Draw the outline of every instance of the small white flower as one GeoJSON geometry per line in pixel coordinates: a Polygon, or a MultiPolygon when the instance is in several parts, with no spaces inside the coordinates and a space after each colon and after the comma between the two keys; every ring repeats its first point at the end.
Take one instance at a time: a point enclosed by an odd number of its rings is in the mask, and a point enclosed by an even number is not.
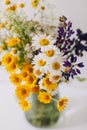
{"type": "Polygon", "coordinates": [[[46,36],[48,35],[37,35],[33,37],[32,46],[34,46],[36,50],[41,49],[41,51],[43,51],[47,48],[49,48],[49,45],[53,45],[54,44],[56,40],[54,40],[50,35],[46,36]]]}
{"type": "Polygon", "coordinates": [[[52,58],[57,58],[60,54],[60,50],[54,45],[49,45],[49,47],[45,48],[46,49],[42,52],[46,55],[46,57],[51,59],[52,61],[52,58]]]}
{"type": "Polygon", "coordinates": [[[62,69],[63,71],[63,58],[60,54],[58,55],[56,56],[58,57],[55,57],[51,60],[50,61],[48,69],[49,69],[49,72],[54,74],[55,75],[61,74],[60,73],[62,69]]]}
{"type": "Polygon", "coordinates": [[[45,55],[43,53],[39,53],[37,56],[36,54],[32,61],[33,66],[34,64],[34,68],[35,72],[37,70],[39,70],[44,73],[47,73],[48,69],[48,65],[47,64],[49,63],[47,63],[45,55]]]}
{"type": "Polygon", "coordinates": [[[41,79],[43,77],[44,73],[39,70],[34,70],[34,75],[39,79],[41,79]]]}
{"type": "Polygon", "coordinates": [[[59,70],[58,74],[50,73],[49,80],[50,78],[50,81],[54,82],[52,83],[59,82],[60,81],[62,74],[61,70],[60,72],[59,70]]]}

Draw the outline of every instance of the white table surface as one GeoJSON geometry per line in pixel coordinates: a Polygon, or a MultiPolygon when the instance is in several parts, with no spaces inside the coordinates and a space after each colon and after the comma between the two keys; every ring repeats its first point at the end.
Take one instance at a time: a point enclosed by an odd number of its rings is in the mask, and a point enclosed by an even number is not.
{"type": "MultiPolygon", "coordinates": [[[[79,82],[76,80],[75,80],[68,84],[64,84],[59,87],[61,96],[67,96],[69,99],[69,103],[66,109],[61,115],[61,117],[57,124],[53,127],[48,129],[57,130],[55,129],[62,130],[87,130],[87,88],[87,81],[83,82],[79,82]]],[[[0,67],[0,130],[32,130],[39,129],[41,128],[36,128],[30,125],[25,118],[23,111],[21,111],[21,110],[17,103],[14,93],[14,87],[9,81],[8,75],[7,74],[3,67],[0,67]]],[[[58,17],[62,15],[64,15],[70,18],[73,22],[75,28],[81,27],[84,31],[87,31],[87,0],[48,0],[51,2],[56,2],[57,6],[57,9],[56,14],[58,14],[58,17]]],[[[81,59],[81,60],[85,62],[85,67],[82,71],[82,77],[87,77],[87,55],[85,55],[85,57],[81,59]]],[[[3,10],[3,0],[0,0],[0,5],[1,9],[0,10],[3,10]]],[[[27,5],[30,0],[20,0],[17,2],[24,1],[25,1],[27,5]]],[[[27,9],[26,7],[27,13],[29,8],[27,7],[27,9]]],[[[29,11],[32,13],[32,12],[30,9],[29,11]]],[[[18,0],[14,0],[16,1],[18,0]]]]}

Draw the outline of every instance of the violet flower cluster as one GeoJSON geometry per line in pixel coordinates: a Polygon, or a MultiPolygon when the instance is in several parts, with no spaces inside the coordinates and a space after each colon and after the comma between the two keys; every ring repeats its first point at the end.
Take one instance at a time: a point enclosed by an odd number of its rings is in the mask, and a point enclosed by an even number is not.
{"type": "Polygon", "coordinates": [[[63,62],[65,63],[62,65],[68,68],[68,71],[62,72],[62,76],[67,80],[69,80],[70,76],[71,78],[75,78],[73,77],[81,73],[80,70],[80,68],[84,67],[84,66],[83,62],[77,63],[78,57],[79,57],[83,56],[84,52],[87,52],[87,33],[83,33],[80,29],[78,29],[74,31],[72,27],[72,22],[67,20],[68,19],[64,16],[63,16],[59,18],[60,23],[58,27],[58,34],[57,39],[55,44],[66,57],[67,60],[63,62]]]}

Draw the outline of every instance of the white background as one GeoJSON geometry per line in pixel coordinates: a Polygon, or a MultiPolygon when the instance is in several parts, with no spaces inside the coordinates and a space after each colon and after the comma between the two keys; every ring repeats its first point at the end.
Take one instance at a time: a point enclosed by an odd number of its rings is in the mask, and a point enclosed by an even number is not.
{"type": "MultiPolygon", "coordinates": [[[[54,130],[54,129],[65,130],[87,130],[87,87],[87,81],[83,82],[79,82],[76,80],[68,84],[64,84],[60,86],[60,92],[61,96],[67,96],[69,99],[69,103],[66,110],[63,112],[59,121],[53,128],[48,128],[54,130]]],[[[39,129],[32,126],[26,121],[24,114],[19,107],[15,98],[14,91],[14,87],[9,81],[8,75],[7,74],[4,69],[5,68],[0,67],[0,130],[27,130],[31,129],[32,130],[39,129]]],[[[54,13],[55,11],[55,16],[60,17],[58,16],[64,15],[68,17],[73,23],[74,28],[78,28],[79,26],[85,33],[87,30],[87,0],[47,0],[47,1],[57,5],[56,6],[54,13]]],[[[16,3],[16,1],[21,2],[21,1],[26,3],[26,7],[25,10],[27,15],[31,18],[33,14],[33,9],[31,9],[30,4],[30,0],[14,0],[16,3]]],[[[86,68],[82,69],[82,77],[87,77],[87,54],[85,54],[85,56],[81,59],[80,60],[85,62],[85,67],[86,68]]],[[[2,10],[4,9],[3,5],[3,1],[5,0],[0,0],[0,10],[2,10]]]]}

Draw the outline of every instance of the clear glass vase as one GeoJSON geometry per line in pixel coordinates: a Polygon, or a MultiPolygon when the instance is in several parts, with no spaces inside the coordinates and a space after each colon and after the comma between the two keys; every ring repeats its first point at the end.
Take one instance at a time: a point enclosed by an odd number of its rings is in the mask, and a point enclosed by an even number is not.
{"type": "MultiPolygon", "coordinates": [[[[51,101],[51,103],[49,104],[44,104],[38,101],[37,98],[37,94],[33,95],[32,96],[32,103],[31,110],[30,110],[26,112],[25,111],[25,116],[29,123],[37,127],[49,127],[55,124],[58,120],[60,116],[60,112],[58,112],[57,107],[57,105],[55,101],[51,101]]],[[[58,99],[58,96],[60,95],[57,95],[54,97],[58,99]]]]}

